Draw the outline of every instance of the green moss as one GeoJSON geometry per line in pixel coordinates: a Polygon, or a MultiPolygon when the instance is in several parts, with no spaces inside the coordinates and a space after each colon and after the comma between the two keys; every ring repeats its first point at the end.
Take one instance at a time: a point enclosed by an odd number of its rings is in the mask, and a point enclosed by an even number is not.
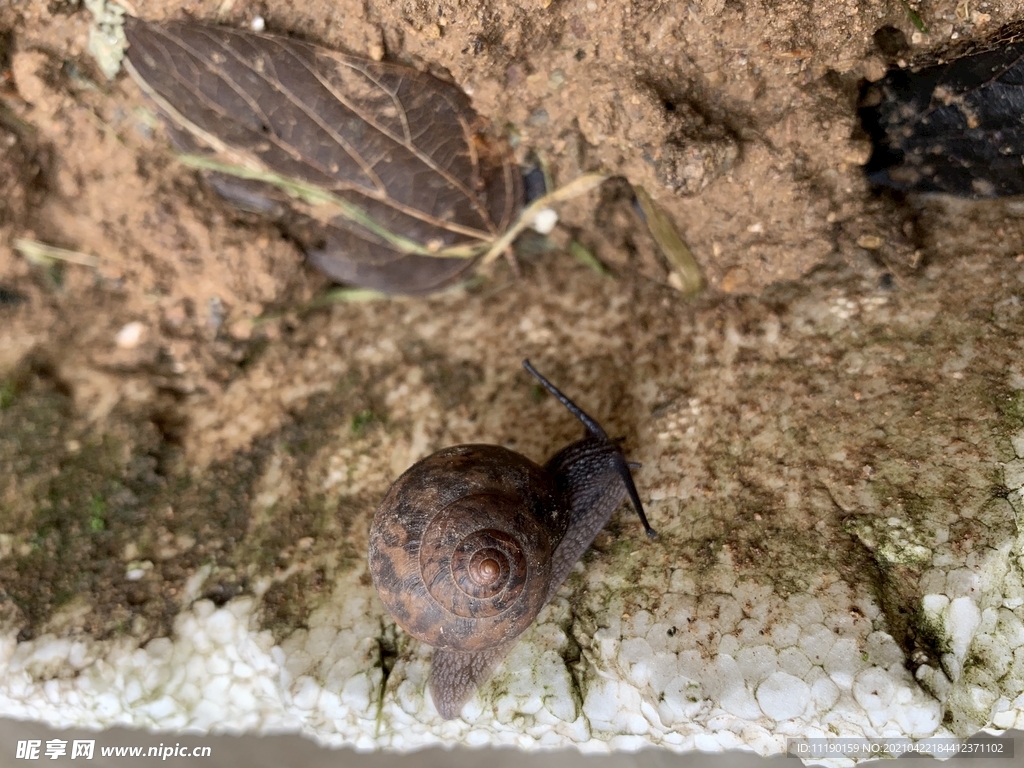
{"type": "MultiPolygon", "coordinates": [[[[0,582],[23,618],[22,638],[32,638],[58,609],[80,595],[90,602],[87,631],[100,638],[143,626],[145,636],[167,635],[180,606],[176,600],[188,579],[202,566],[214,566],[202,595],[220,603],[249,589],[253,577],[279,569],[278,556],[306,536],[318,542],[311,556],[329,555],[334,568],[355,568],[361,556],[349,540],[351,520],[336,520],[338,502],[304,492],[284,498],[266,522],[253,526],[250,503],[270,457],[284,445],[294,446],[289,459],[299,476],[347,417],[345,409],[329,398],[317,403],[282,432],[265,437],[250,449],[216,462],[195,479],[185,465],[159,461],[170,449],[156,426],[136,415],[112,413],[99,437],[94,425],[77,420],[64,387],[31,371],[20,374],[18,395],[4,410],[4,429],[0,435],[0,475],[16,478],[13,501],[0,509],[2,530],[30,546],[0,562],[0,582]],[[141,581],[125,581],[123,554],[129,546],[156,566],[141,581]],[[177,541],[190,542],[170,557],[156,557],[157,547],[177,546],[177,541]]],[[[291,592],[300,613],[319,598],[312,581],[291,592]]],[[[356,502],[359,515],[371,501],[361,498],[356,502]]]]}
{"type": "Polygon", "coordinates": [[[14,380],[8,379],[0,382],[0,411],[6,410],[14,403],[16,396],[16,386],[14,380]]]}
{"type": "Polygon", "coordinates": [[[105,515],[107,510],[105,502],[101,496],[94,495],[89,502],[89,509],[90,513],[89,520],[89,530],[94,533],[100,532],[106,529],[105,515]]]}
{"type": "Polygon", "coordinates": [[[916,636],[921,645],[927,649],[935,659],[939,659],[943,655],[952,652],[951,640],[945,630],[940,617],[928,614],[922,609],[917,609],[913,615],[913,628],[916,636]]]}
{"type": "Polygon", "coordinates": [[[1005,390],[995,393],[996,406],[1005,424],[1005,428],[1008,433],[1012,433],[1024,426],[1024,390],[1005,390]]]}
{"type": "Polygon", "coordinates": [[[371,409],[363,409],[353,415],[350,424],[350,429],[353,434],[357,436],[361,436],[373,426],[383,422],[383,418],[376,413],[371,409]]]}
{"type": "Polygon", "coordinates": [[[42,621],[58,608],[80,593],[91,594],[110,579],[119,565],[116,560],[116,539],[106,532],[109,510],[104,499],[117,494],[125,488],[117,479],[122,475],[117,459],[121,452],[121,442],[109,437],[84,444],[74,455],[56,450],[58,472],[51,480],[38,486],[36,513],[30,522],[32,547],[28,553],[13,559],[5,584],[13,600],[31,622],[42,621]]]}
{"type": "Polygon", "coordinates": [[[307,621],[316,598],[329,591],[329,584],[325,570],[321,568],[308,572],[295,573],[284,581],[273,584],[265,593],[262,603],[262,625],[271,631],[278,642],[296,630],[307,626],[307,621]]]}

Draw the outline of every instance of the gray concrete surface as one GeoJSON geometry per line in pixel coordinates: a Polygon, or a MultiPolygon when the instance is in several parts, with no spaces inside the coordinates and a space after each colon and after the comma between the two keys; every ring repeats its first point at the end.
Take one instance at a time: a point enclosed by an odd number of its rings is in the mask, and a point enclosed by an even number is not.
{"type": "MultiPolygon", "coordinates": [[[[758,768],[769,761],[781,766],[789,761],[784,757],[762,758],[755,755],[740,753],[679,755],[665,750],[648,750],[638,753],[607,756],[587,756],[571,751],[526,754],[514,750],[432,749],[404,756],[382,753],[360,754],[350,750],[324,749],[297,735],[261,736],[179,736],[118,728],[98,733],[75,729],[62,730],[52,729],[38,723],[0,719],[0,768],[19,768],[38,763],[49,765],[80,765],[85,761],[64,756],[54,760],[41,756],[38,762],[16,758],[17,741],[27,739],[96,739],[96,754],[87,764],[95,768],[111,768],[140,763],[156,763],[158,758],[100,757],[99,747],[175,745],[212,747],[209,758],[172,757],[158,762],[171,768],[200,764],[207,768],[278,768],[282,766],[301,766],[305,768],[334,768],[338,766],[357,768],[402,768],[407,765],[422,768],[468,768],[484,764],[491,768],[692,768],[702,765],[711,768],[758,768]]],[[[941,762],[942,768],[1007,768],[1024,766],[1024,731],[1005,734],[1014,738],[1014,757],[1010,759],[978,758],[958,758],[941,762]]],[[[928,758],[903,757],[897,763],[928,758]]]]}

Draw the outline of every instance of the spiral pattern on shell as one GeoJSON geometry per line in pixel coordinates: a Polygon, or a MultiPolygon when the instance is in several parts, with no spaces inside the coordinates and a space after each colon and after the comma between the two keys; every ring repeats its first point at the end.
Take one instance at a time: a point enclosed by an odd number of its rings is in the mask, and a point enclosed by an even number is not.
{"type": "Polygon", "coordinates": [[[565,529],[569,513],[544,470],[524,457],[495,445],[468,445],[444,449],[415,464],[397,480],[378,508],[370,533],[370,572],[379,595],[396,622],[414,637],[433,646],[463,652],[475,652],[500,645],[518,636],[529,626],[543,606],[551,576],[551,556],[565,529]]]}

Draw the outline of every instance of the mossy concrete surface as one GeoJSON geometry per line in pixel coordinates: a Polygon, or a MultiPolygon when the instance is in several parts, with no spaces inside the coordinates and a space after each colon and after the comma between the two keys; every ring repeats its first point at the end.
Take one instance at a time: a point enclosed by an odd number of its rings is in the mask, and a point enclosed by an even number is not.
{"type": "Polygon", "coordinates": [[[99,424],[82,417],[59,365],[36,355],[5,375],[2,434],[4,627],[0,708],[7,715],[94,727],[118,723],[175,730],[299,730],[328,743],[404,749],[437,742],[626,750],[652,744],[680,750],[750,748],[766,755],[784,750],[786,736],[956,735],[1024,725],[1024,598],[1021,533],[1024,427],[1020,266],[1013,259],[950,258],[897,285],[869,264],[824,266],[799,283],[776,285],[760,299],[706,299],[687,307],[661,287],[610,281],[565,261],[534,269],[530,285],[467,289],[434,299],[337,306],[282,325],[221,392],[193,398],[187,422],[170,431],[166,412],[118,406],[99,424]],[[628,512],[616,516],[549,607],[456,721],[441,722],[424,691],[431,651],[395,629],[374,595],[363,555],[374,505],[401,470],[433,449],[461,442],[495,442],[540,460],[574,437],[578,428],[551,398],[538,398],[517,363],[526,356],[624,441],[658,539],[649,542],[628,512]]]}

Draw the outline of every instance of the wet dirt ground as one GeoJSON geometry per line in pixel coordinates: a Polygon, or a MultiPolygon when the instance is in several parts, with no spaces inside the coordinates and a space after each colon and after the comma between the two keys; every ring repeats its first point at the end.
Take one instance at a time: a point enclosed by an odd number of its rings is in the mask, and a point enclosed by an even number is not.
{"type": "MultiPolygon", "coordinates": [[[[923,34],[897,0],[807,3],[706,0],[686,4],[589,0],[520,3],[492,2],[140,2],[136,13],[154,19],[187,15],[245,27],[260,14],[269,29],[367,56],[395,58],[449,76],[471,94],[476,109],[513,134],[520,156],[542,154],[561,183],[597,168],[621,174],[650,191],[676,222],[716,293],[756,293],[772,282],[797,278],[830,256],[862,257],[908,279],[925,263],[969,247],[981,258],[1016,256],[1022,246],[1021,225],[1012,204],[914,204],[871,193],[859,170],[870,149],[856,124],[855,105],[863,79],[878,79],[888,64],[989,33],[1024,12],[1024,3],[939,0],[914,5],[929,30],[923,34]]],[[[0,279],[6,292],[0,310],[0,371],[12,371],[29,353],[58,361],[79,413],[98,423],[120,402],[161,413],[175,439],[186,440],[190,396],[222,390],[260,339],[274,337],[274,327],[252,334],[250,321],[266,311],[296,305],[324,289],[324,280],[303,266],[301,253],[271,226],[242,217],[175,161],[148,106],[127,77],[107,82],[85,50],[90,15],[77,2],[54,0],[48,3],[7,2],[0,9],[0,63],[3,79],[0,227],[0,279]],[[94,256],[98,266],[35,267],[11,246],[24,237],[94,256]],[[142,333],[133,346],[115,340],[128,322],[142,323],[142,333]]],[[[563,207],[562,242],[573,234],[615,271],[625,293],[638,283],[666,281],[665,267],[619,185],[608,184],[602,193],[563,207]]],[[[490,285],[530,294],[533,263],[558,255],[522,256],[522,276],[499,267],[490,285]]]]}

